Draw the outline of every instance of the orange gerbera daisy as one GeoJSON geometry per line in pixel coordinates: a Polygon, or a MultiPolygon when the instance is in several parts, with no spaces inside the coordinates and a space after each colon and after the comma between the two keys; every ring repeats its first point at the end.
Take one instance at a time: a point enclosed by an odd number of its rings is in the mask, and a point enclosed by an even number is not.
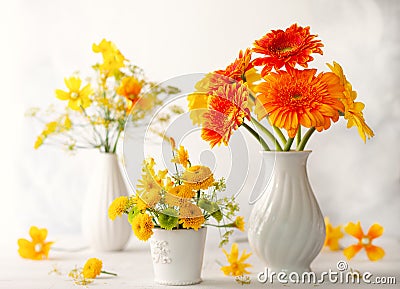
{"type": "Polygon", "coordinates": [[[385,255],[385,251],[380,247],[372,245],[372,240],[379,237],[383,234],[383,227],[378,224],[373,224],[369,229],[367,234],[365,235],[361,227],[360,221],[356,224],[350,222],[344,229],[346,233],[358,239],[358,244],[352,245],[344,249],[343,254],[349,259],[353,258],[363,247],[367,254],[368,258],[372,261],[376,261],[380,259],[385,255]]]}
{"type": "Polygon", "coordinates": [[[251,51],[248,47],[243,54],[242,49],[239,53],[239,56],[234,62],[227,66],[225,70],[219,70],[215,71],[216,74],[225,76],[229,78],[232,83],[232,79],[233,80],[238,82],[245,81],[246,77],[245,78],[245,73],[252,68],[253,68],[253,65],[251,61],[251,51]]]}
{"type": "Polygon", "coordinates": [[[339,111],[343,111],[344,107],[341,101],[343,94],[344,87],[340,84],[340,79],[334,74],[330,72],[320,74],[315,77],[316,69],[309,69],[301,70],[294,69],[287,71],[280,70],[272,73],[263,78],[266,80],[258,86],[256,90],[260,93],[257,97],[256,106],[256,113],[259,120],[267,116],[271,124],[280,128],[285,128],[288,132],[290,138],[294,137],[300,125],[307,127],[314,127],[319,131],[329,128],[331,119],[335,122],[339,119],[339,111]]]}
{"type": "Polygon", "coordinates": [[[217,144],[219,145],[223,143],[227,145],[232,134],[232,130],[236,130],[244,121],[244,117],[250,119],[250,112],[247,105],[249,93],[246,87],[237,83],[226,84],[214,91],[209,103],[209,110],[203,115],[204,121],[201,137],[210,143],[211,147],[213,147],[217,144]]]}
{"type": "Polygon", "coordinates": [[[255,41],[253,50],[254,52],[266,55],[266,57],[261,57],[254,60],[253,62],[255,66],[264,66],[261,75],[264,76],[274,68],[277,70],[284,66],[288,69],[294,67],[298,64],[304,67],[308,67],[307,63],[313,60],[313,57],[309,54],[316,53],[323,54],[321,48],[323,45],[320,40],[315,39],[316,35],[310,35],[310,27],[302,27],[294,24],[284,31],[282,30],[273,30],[260,39],[255,41]]]}

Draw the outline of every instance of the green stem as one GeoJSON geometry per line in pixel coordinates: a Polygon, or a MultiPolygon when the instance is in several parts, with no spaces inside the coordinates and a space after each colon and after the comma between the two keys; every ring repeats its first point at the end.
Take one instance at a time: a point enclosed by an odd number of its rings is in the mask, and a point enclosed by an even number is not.
{"type": "Polygon", "coordinates": [[[105,271],[101,271],[101,273],[106,274],[112,275],[115,276],[119,276],[115,273],[113,273],[105,271]]]}
{"type": "Polygon", "coordinates": [[[275,146],[277,151],[282,151],[282,148],[278,141],[275,137],[270,131],[254,118],[252,116],[251,119],[252,123],[254,123],[265,135],[269,137],[272,142],[273,142],[275,146]]]}
{"type": "Polygon", "coordinates": [[[289,151],[294,140],[294,138],[288,138],[288,140],[283,150],[285,151],[289,151]]]}
{"type": "Polygon", "coordinates": [[[274,131],[275,131],[282,142],[283,145],[286,145],[287,141],[281,130],[278,127],[274,126],[273,125],[274,131]]]}
{"type": "Polygon", "coordinates": [[[301,127],[300,125],[297,132],[296,143],[296,148],[298,148],[301,142],[301,127]]]}
{"type": "Polygon", "coordinates": [[[257,132],[244,122],[241,124],[255,137],[266,151],[270,151],[270,149],[266,142],[264,140],[257,132]]]}
{"type": "Polygon", "coordinates": [[[297,148],[298,151],[303,151],[309,139],[314,132],[315,131],[315,127],[313,127],[309,129],[303,137],[303,138],[300,143],[298,147],[297,148]]]}
{"type": "Polygon", "coordinates": [[[117,144],[120,137],[122,131],[120,130],[119,130],[116,138],[112,152],[112,153],[116,153],[117,144]]]}
{"type": "Polygon", "coordinates": [[[84,107],[82,105],[80,106],[84,115],[89,121],[89,122],[93,128],[94,133],[98,136],[99,140],[100,143],[104,143],[103,142],[101,135],[98,131],[95,125],[90,118],[87,113],[84,107]]]}

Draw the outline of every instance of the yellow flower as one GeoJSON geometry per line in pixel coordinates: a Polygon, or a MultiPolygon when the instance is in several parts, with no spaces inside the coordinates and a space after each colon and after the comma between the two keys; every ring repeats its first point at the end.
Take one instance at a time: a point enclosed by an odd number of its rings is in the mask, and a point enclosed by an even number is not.
{"type": "Polygon", "coordinates": [[[348,128],[355,126],[357,127],[360,136],[366,143],[366,137],[370,138],[374,136],[372,129],[366,124],[362,111],[366,105],[360,102],[355,102],[357,95],[356,91],[352,91],[352,86],[345,76],[342,67],[337,63],[333,61],[333,65],[327,63],[327,65],[331,70],[335,74],[340,78],[340,83],[345,87],[344,95],[345,97],[342,102],[345,108],[344,114],[344,118],[348,120],[347,127],[348,128]]]}
{"type": "Polygon", "coordinates": [[[245,274],[249,274],[250,272],[245,269],[252,266],[252,265],[243,262],[250,256],[251,256],[251,253],[246,254],[246,253],[245,249],[239,259],[238,243],[233,243],[231,248],[231,252],[228,254],[226,250],[224,248],[223,251],[226,256],[227,260],[229,264],[230,265],[221,267],[221,269],[225,275],[237,276],[241,276],[245,274]]]}
{"type": "Polygon", "coordinates": [[[242,216],[238,216],[234,222],[234,226],[241,231],[244,232],[245,228],[245,226],[244,217],[242,216]]]}
{"type": "Polygon", "coordinates": [[[196,192],[192,190],[189,186],[185,185],[179,185],[169,189],[165,195],[165,203],[171,206],[182,206],[186,204],[189,200],[195,196],[196,192]]]}
{"type": "Polygon", "coordinates": [[[47,235],[48,231],[44,228],[40,229],[33,225],[30,229],[29,233],[33,241],[29,241],[25,239],[19,239],[18,242],[19,248],[18,252],[21,257],[34,260],[38,260],[47,259],[49,251],[51,246],[54,242],[45,242],[47,235]]]}
{"type": "Polygon", "coordinates": [[[123,96],[132,101],[139,96],[139,94],[142,88],[142,84],[134,77],[126,77],[121,80],[121,85],[118,87],[117,92],[119,95],[123,96]]]}
{"type": "Polygon", "coordinates": [[[383,234],[383,227],[378,224],[373,224],[369,229],[367,234],[365,235],[361,227],[360,221],[356,224],[350,222],[344,229],[346,233],[358,239],[358,243],[350,246],[344,249],[343,253],[349,260],[355,256],[360,250],[364,248],[367,254],[368,258],[372,261],[376,261],[384,257],[385,251],[380,247],[372,245],[372,240],[379,237],[383,234]]]}
{"type": "Polygon", "coordinates": [[[127,196],[122,196],[115,199],[114,200],[109,207],[108,211],[108,215],[111,220],[116,220],[114,219],[118,216],[121,216],[125,211],[127,207],[129,201],[127,196]]]}
{"type": "Polygon", "coordinates": [[[194,92],[196,93],[189,94],[187,98],[188,102],[188,106],[190,113],[190,117],[192,121],[193,124],[202,125],[204,121],[204,117],[203,116],[205,112],[207,112],[208,105],[208,101],[210,97],[210,96],[205,93],[199,92],[194,92]]]}
{"type": "Polygon", "coordinates": [[[138,211],[143,211],[147,209],[147,204],[137,195],[133,197],[133,203],[137,205],[135,206],[140,210],[138,211]]]}
{"type": "Polygon", "coordinates": [[[102,261],[99,259],[95,258],[92,258],[88,259],[84,266],[83,271],[83,276],[86,278],[92,279],[96,278],[96,276],[100,275],[102,267],[102,261]]]}
{"type": "Polygon", "coordinates": [[[186,204],[180,208],[179,220],[179,224],[182,224],[182,227],[188,229],[193,229],[196,231],[200,228],[201,228],[205,221],[204,215],[202,214],[201,209],[197,206],[193,204],[189,203],[186,204]]]}
{"type": "Polygon", "coordinates": [[[132,224],[132,229],[134,233],[139,240],[146,241],[150,238],[153,233],[154,224],[153,224],[151,216],[145,213],[143,214],[139,213],[136,217],[134,217],[131,224],[132,224]]]}
{"type": "Polygon", "coordinates": [[[324,246],[326,246],[330,248],[330,250],[335,251],[340,250],[339,241],[344,235],[341,230],[341,226],[333,227],[331,223],[330,222],[328,217],[325,217],[326,235],[324,246]]]}
{"type": "Polygon", "coordinates": [[[103,59],[103,63],[99,65],[99,69],[103,72],[106,77],[113,75],[117,77],[120,75],[119,69],[125,66],[124,62],[126,59],[118,49],[114,43],[105,39],[103,39],[98,45],[93,43],[92,48],[93,52],[98,53],[102,53],[103,59]]]}
{"type": "Polygon", "coordinates": [[[209,167],[197,165],[186,169],[186,170],[182,175],[182,179],[187,186],[194,190],[206,189],[213,185],[214,181],[214,177],[209,167]]]}
{"type": "Polygon", "coordinates": [[[189,163],[189,158],[188,151],[181,145],[176,151],[176,155],[171,161],[175,163],[181,164],[183,167],[187,168],[190,162],[189,163]]]}
{"type": "Polygon", "coordinates": [[[47,136],[43,134],[40,134],[37,138],[34,144],[34,149],[38,149],[42,144],[43,146],[44,140],[45,140],[47,136]]]}
{"type": "Polygon", "coordinates": [[[83,108],[87,108],[91,103],[90,96],[93,92],[91,88],[90,84],[88,84],[80,90],[82,80],[74,76],[69,78],[65,78],[65,82],[66,86],[69,90],[68,92],[58,89],[56,91],[56,97],[61,100],[68,100],[68,107],[74,110],[80,110],[83,108]]]}

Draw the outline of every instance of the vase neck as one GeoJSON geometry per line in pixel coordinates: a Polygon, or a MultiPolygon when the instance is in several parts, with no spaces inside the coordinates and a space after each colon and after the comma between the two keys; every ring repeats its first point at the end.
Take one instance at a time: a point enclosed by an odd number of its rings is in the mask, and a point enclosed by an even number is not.
{"type": "Polygon", "coordinates": [[[312,151],[303,151],[297,152],[262,152],[263,157],[264,161],[269,162],[273,162],[275,170],[284,170],[287,172],[297,172],[306,168],[307,160],[309,155],[312,151]]]}

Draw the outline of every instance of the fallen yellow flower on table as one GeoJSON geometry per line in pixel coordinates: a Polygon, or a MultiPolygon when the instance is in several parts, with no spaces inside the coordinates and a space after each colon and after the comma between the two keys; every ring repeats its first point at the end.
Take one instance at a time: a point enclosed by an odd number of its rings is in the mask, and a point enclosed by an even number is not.
{"type": "Polygon", "coordinates": [[[83,268],[84,269],[75,268],[69,272],[68,276],[72,278],[77,285],[86,285],[92,283],[94,279],[102,273],[105,274],[114,275],[112,276],[117,276],[117,274],[105,271],[102,270],[103,263],[101,259],[95,258],[91,258],[86,261],[86,262],[83,268]]]}
{"type": "Polygon", "coordinates": [[[325,248],[325,246],[330,248],[330,250],[335,251],[340,250],[339,241],[344,235],[341,229],[341,225],[335,227],[334,228],[330,222],[328,217],[325,217],[326,235],[324,246],[325,248]]]}
{"type": "Polygon", "coordinates": [[[221,269],[225,275],[232,276],[241,276],[245,274],[249,274],[250,272],[245,269],[252,266],[253,265],[244,262],[247,258],[251,256],[251,253],[246,254],[246,253],[245,249],[242,253],[241,257],[239,259],[239,254],[238,245],[237,243],[233,243],[231,249],[231,253],[230,251],[229,255],[227,251],[223,249],[223,251],[226,256],[227,260],[230,264],[226,266],[222,266],[221,269]]]}
{"type": "Polygon", "coordinates": [[[373,224],[369,229],[367,234],[365,235],[362,229],[360,222],[357,222],[357,224],[350,222],[344,229],[346,233],[358,239],[359,242],[344,249],[343,253],[349,260],[355,256],[363,247],[367,254],[368,258],[372,261],[376,261],[380,259],[385,255],[385,251],[380,247],[372,245],[372,240],[379,237],[383,234],[383,227],[378,224],[373,224]]]}
{"type": "Polygon", "coordinates": [[[45,242],[48,232],[45,228],[40,229],[35,226],[32,226],[29,231],[29,234],[32,239],[32,242],[22,238],[18,240],[19,247],[18,252],[21,257],[34,260],[39,260],[48,259],[48,255],[51,245],[55,242],[45,242]]]}

